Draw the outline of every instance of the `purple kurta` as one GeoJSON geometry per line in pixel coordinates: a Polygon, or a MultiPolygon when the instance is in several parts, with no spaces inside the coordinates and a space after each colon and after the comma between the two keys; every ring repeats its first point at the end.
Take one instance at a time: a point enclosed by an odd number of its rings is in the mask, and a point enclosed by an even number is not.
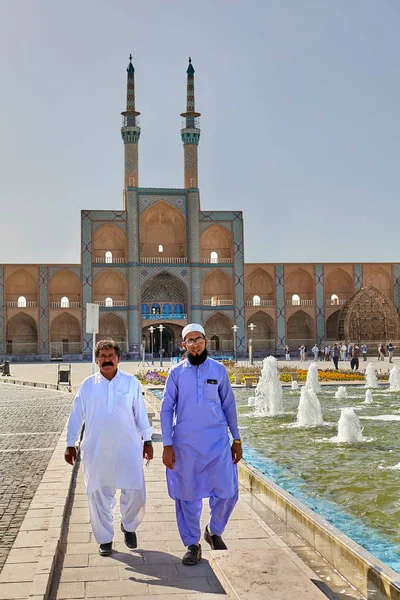
{"type": "Polygon", "coordinates": [[[170,498],[188,501],[214,496],[218,498],[232,498],[237,492],[237,468],[233,463],[228,432],[228,427],[234,439],[240,438],[237,422],[236,404],[225,366],[208,357],[203,364],[197,367],[191,365],[187,359],[173,367],[170,371],[167,379],[161,409],[161,423],[164,446],[173,444],[176,460],[173,470],[167,469],[167,481],[170,498]]]}

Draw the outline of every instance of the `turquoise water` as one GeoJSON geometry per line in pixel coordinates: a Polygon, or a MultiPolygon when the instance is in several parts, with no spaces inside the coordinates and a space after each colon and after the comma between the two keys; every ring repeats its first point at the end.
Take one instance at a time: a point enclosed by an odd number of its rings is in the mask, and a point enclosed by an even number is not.
{"type": "Polygon", "coordinates": [[[400,449],[398,437],[400,421],[400,393],[388,393],[387,387],[373,390],[373,404],[364,404],[365,388],[357,386],[347,388],[349,398],[337,401],[334,396],[337,386],[323,387],[319,396],[325,425],[313,428],[294,428],[300,394],[284,388],[285,413],[277,417],[255,417],[253,409],[248,407],[248,399],[255,390],[235,389],[245,460],[261,472],[392,568],[400,573],[400,449]],[[364,441],[354,444],[337,443],[331,439],[337,434],[337,424],[340,414],[340,407],[352,406],[360,418],[364,441]]]}

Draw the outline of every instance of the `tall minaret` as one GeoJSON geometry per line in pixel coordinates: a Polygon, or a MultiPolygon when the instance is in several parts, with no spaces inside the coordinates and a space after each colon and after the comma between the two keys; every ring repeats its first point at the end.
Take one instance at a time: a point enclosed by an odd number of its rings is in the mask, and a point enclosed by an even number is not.
{"type": "Polygon", "coordinates": [[[132,55],[130,55],[129,60],[130,61],[127,70],[127,91],[126,110],[121,113],[123,117],[123,123],[121,129],[121,133],[125,148],[124,189],[130,186],[139,187],[138,172],[138,143],[141,130],[140,131],[138,116],[141,114],[135,110],[135,85],[134,76],[135,70],[132,64],[132,55]]]}
{"type": "Polygon", "coordinates": [[[181,131],[181,135],[184,146],[184,188],[198,188],[198,147],[200,136],[200,125],[199,121],[200,113],[195,112],[194,76],[195,71],[191,63],[191,59],[189,56],[189,65],[187,71],[187,106],[186,111],[180,115],[184,118],[183,127],[181,131]]]}

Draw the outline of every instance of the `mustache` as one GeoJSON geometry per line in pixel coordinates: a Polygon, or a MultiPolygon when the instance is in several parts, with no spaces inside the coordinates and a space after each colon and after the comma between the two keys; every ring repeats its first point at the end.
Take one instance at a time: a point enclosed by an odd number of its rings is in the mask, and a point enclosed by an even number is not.
{"type": "Polygon", "coordinates": [[[102,364],[103,367],[108,366],[113,366],[114,363],[110,361],[107,361],[103,363],[102,364]]]}

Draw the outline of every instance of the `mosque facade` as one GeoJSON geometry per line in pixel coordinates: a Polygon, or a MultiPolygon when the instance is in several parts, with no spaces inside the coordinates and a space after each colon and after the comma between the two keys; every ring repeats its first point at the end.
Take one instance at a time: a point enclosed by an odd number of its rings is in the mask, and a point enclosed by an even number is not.
{"type": "Polygon", "coordinates": [[[182,114],[181,135],[184,153],[184,187],[179,189],[141,188],[139,184],[139,168],[140,114],[135,107],[135,71],[130,58],[127,70],[126,110],[122,114],[122,136],[125,160],[123,205],[121,210],[81,210],[81,264],[56,265],[10,264],[0,266],[0,355],[12,360],[91,359],[93,335],[86,333],[86,304],[99,304],[100,320],[98,338],[111,337],[119,341],[126,357],[139,358],[142,347],[157,354],[162,347],[165,356],[171,356],[180,344],[182,328],[189,322],[203,322],[214,355],[246,355],[250,341],[256,356],[282,350],[287,343],[294,353],[302,342],[310,346],[342,340],[373,343],[399,339],[400,284],[400,265],[392,263],[281,263],[245,263],[243,235],[243,215],[241,211],[203,211],[200,204],[198,172],[198,147],[200,139],[200,115],[195,108],[194,69],[190,59],[187,71],[187,93],[186,110],[182,114]]]}

